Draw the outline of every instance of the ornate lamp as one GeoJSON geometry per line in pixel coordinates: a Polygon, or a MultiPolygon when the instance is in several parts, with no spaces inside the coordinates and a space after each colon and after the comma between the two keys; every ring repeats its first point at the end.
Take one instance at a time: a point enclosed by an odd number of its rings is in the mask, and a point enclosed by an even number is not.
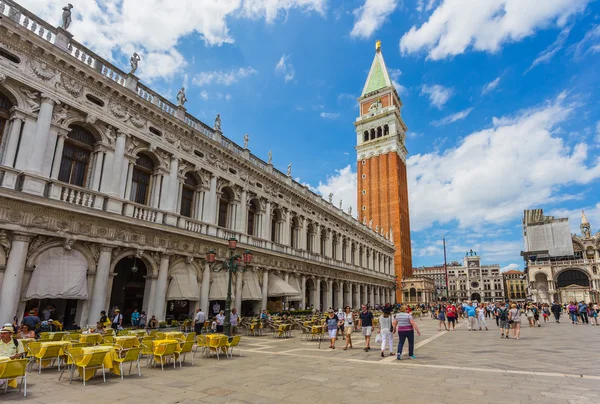
{"type": "Polygon", "coordinates": [[[216,254],[214,250],[212,249],[210,249],[206,254],[206,259],[208,263],[214,263],[216,259],[216,254]]]}
{"type": "Polygon", "coordinates": [[[237,241],[235,237],[231,237],[228,241],[229,247],[229,249],[234,250],[235,250],[237,245],[237,241]]]}

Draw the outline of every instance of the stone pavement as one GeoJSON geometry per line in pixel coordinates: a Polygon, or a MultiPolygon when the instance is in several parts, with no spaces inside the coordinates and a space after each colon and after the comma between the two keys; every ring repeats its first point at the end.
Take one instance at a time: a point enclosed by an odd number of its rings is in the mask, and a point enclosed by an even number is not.
{"type": "Polygon", "coordinates": [[[150,401],[154,403],[304,403],[318,401],[322,403],[373,402],[388,403],[542,403],[547,404],[600,403],[600,352],[597,348],[600,341],[600,327],[550,323],[538,328],[523,327],[520,341],[501,339],[494,321],[489,322],[489,331],[467,331],[465,322],[461,321],[455,332],[437,332],[437,321],[426,318],[418,322],[423,334],[416,339],[416,360],[381,358],[377,348],[364,353],[364,342],[358,332],[354,334],[354,350],[342,351],[344,341],[340,339],[335,350],[328,349],[328,341],[323,341],[319,350],[317,341],[302,341],[299,336],[289,339],[275,339],[270,336],[242,338],[242,356],[219,360],[196,357],[193,368],[189,363],[182,368],[161,370],[142,366],[142,378],[136,375],[126,376],[124,382],[114,376],[109,377],[105,385],[98,376],[85,387],[79,382],[58,381],[57,370],[43,370],[41,377],[35,371],[29,375],[28,397],[24,398],[13,391],[0,396],[1,402],[25,401],[29,403],[68,403],[117,401],[122,404],[150,401]]]}

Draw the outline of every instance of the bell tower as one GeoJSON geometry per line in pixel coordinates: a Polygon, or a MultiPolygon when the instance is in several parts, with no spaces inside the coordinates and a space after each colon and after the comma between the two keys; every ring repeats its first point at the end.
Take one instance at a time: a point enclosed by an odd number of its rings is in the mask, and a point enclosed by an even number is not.
{"type": "Polygon", "coordinates": [[[395,273],[397,277],[397,301],[402,302],[401,279],[412,276],[412,263],[406,158],[408,152],[405,145],[407,128],[401,117],[402,102],[389,76],[381,50],[381,42],[377,40],[375,55],[359,101],[360,114],[355,123],[357,138],[357,195],[359,218],[364,223],[372,222],[373,229],[377,226],[390,234],[396,248],[394,259],[395,273]]]}

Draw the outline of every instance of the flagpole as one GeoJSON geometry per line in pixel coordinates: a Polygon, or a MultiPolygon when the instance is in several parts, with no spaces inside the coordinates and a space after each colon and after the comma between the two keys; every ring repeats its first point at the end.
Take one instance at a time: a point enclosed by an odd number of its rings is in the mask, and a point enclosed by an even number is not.
{"type": "Polygon", "coordinates": [[[448,275],[447,266],[446,249],[445,234],[443,237],[444,258],[444,269],[445,273],[446,291],[446,295],[448,301],[449,299],[448,275]]]}

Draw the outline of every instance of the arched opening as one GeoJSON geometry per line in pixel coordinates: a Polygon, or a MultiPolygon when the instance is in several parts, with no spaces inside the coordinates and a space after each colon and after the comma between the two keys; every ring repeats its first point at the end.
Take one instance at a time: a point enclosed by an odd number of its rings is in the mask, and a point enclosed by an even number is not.
{"type": "MultiPolygon", "coordinates": [[[[4,140],[8,133],[8,123],[10,116],[10,110],[13,106],[12,102],[7,96],[0,92],[0,145],[4,148],[4,140]]],[[[10,161],[9,164],[11,164],[14,162],[10,161]]],[[[3,154],[4,149],[1,153],[3,154]]]]}
{"type": "Polygon", "coordinates": [[[382,136],[383,134],[382,127],[377,127],[377,138],[383,137],[382,136]]]}
{"type": "Polygon", "coordinates": [[[320,248],[319,250],[321,255],[324,256],[326,255],[326,247],[327,235],[327,231],[326,229],[322,229],[321,231],[320,238],[320,248]]]}
{"type": "Polygon", "coordinates": [[[173,320],[181,321],[189,318],[193,318],[193,313],[194,307],[200,296],[200,288],[198,284],[197,271],[193,264],[189,264],[185,262],[181,261],[173,266],[169,271],[170,279],[166,299],[167,300],[166,321],[173,320]]]}
{"type": "Polygon", "coordinates": [[[307,232],[306,236],[307,240],[307,250],[309,253],[313,253],[314,251],[315,228],[314,224],[310,222],[307,227],[307,232]]]}
{"type": "Polygon", "coordinates": [[[74,321],[80,321],[83,309],[83,302],[88,299],[88,286],[87,281],[88,261],[84,255],[75,249],[68,250],[62,247],[54,247],[40,253],[35,260],[34,269],[26,289],[23,300],[27,302],[26,311],[36,308],[42,320],[57,320],[66,326],[71,326],[74,321]]]}
{"type": "Polygon", "coordinates": [[[186,217],[193,217],[197,214],[194,210],[196,197],[196,191],[198,187],[198,182],[195,176],[191,173],[187,173],[182,187],[180,214],[186,217]]]}
{"type": "Polygon", "coordinates": [[[292,219],[290,226],[290,245],[292,248],[299,249],[300,247],[299,237],[300,235],[300,221],[298,217],[294,216],[292,219]]]}
{"type": "Polygon", "coordinates": [[[282,237],[283,215],[280,209],[274,209],[271,219],[271,241],[277,243],[281,243],[282,237]]]}
{"type": "Polygon", "coordinates": [[[471,299],[472,301],[481,302],[481,295],[478,293],[474,293],[471,295],[471,299]]]}
{"type": "Polygon", "coordinates": [[[370,130],[370,140],[374,140],[376,136],[376,133],[374,128],[370,130]]]}
{"type": "Polygon", "coordinates": [[[248,208],[247,229],[247,234],[252,236],[257,235],[258,231],[257,227],[258,223],[256,219],[258,210],[258,205],[255,199],[252,199],[249,204],[248,208]]]}
{"type": "Polygon", "coordinates": [[[335,233],[334,232],[332,239],[332,258],[335,260],[339,259],[338,254],[338,244],[339,240],[338,239],[338,235],[335,233]]]}
{"type": "Polygon", "coordinates": [[[327,282],[323,280],[320,285],[320,299],[321,307],[318,309],[322,312],[329,309],[328,303],[328,299],[329,293],[331,293],[332,292],[328,290],[328,287],[327,282]]]}
{"type": "MultiPolygon", "coordinates": [[[[123,257],[116,265],[114,270],[115,274],[113,278],[109,310],[111,314],[115,309],[119,308],[123,317],[123,324],[131,324],[130,318],[134,308],[141,312],[144,306],[144,297],[146,286],[146,278],[148,271],[145,263],[142,259],[135,257],[123,257]]],[[[149,317],[156,313],[147,313],[149,317]]]]}
{"type": "Polygon", "coordinates": [[[310,308],[314,306],[314,297],[313,299],[315,287],[314,280],[310,278],[308,278],[307,280],[306,278],[305,295],[306,308],[310,308]]]}
{"type": "Polygon", "coordinates": [[[233,192],[233,191],[228,187],[222,189],[221,194],[219,199],[218,216],[218,226],[225,228],[232,228],[231,223],[233,222],[232,215],[233,192]]]}
{"type": "Polygon", "coordinates": [[[82,187],[86,187],[90,171],[90,162],[96,140],[93,134],[83,127],[76,125],[71,125],[71,130],[65,140],[62,154],[58,180],[63,182],[82,187]]]}
{"type": "Polygon", "coordinates": [[[154,162],[151,157],[145,154],[140,154],[137,159],[133,168],[130,200],[138,204],[147,205],[149,204],[151,185],[152,187],[152,181],[151,181],[154,169],[154,162]]]}
{"type": "Polygon", "coordinates": [[[364,131],[363,136],[363,141],[366,142],[369,140],[369,133],[368,131],[364,131]]]}
{"type": "Polygon", "coordinates": [[[386,123],[386,125],[384,125],[383,130],[383,136],[385,136],[389,135],[389,127],[386,123]]]}
{"type": "Polygon", "coordinates": [[[362,267],[363,265],[363,257],[364,249],[361,245],[359,248],[359,266],[362,267]]]}
{"type": "Polygon", "coordinates": [[[571,286],[580,286],[584,287],[589,288],[590,284],[588,276],[584,272],[580,270],[574,269],[570,269],[560,273],[557,278],[557,284],[558,288],[563,288],[571,286]]]}
{"type": "Polygon", "coordinates": [[[332,287],[332,294],[333,292],[332,301],[332,307],[336,310],[342,306],[342,304],[339,300],[339,294],[340,286],[337,282],[333,282],[332,287]]]}
{"type": "Polygon", "coordinates": [[[409,302],[416,302],[417,300],[417,292],[415,288],[410,288],[409,293],[409,302]]]}

